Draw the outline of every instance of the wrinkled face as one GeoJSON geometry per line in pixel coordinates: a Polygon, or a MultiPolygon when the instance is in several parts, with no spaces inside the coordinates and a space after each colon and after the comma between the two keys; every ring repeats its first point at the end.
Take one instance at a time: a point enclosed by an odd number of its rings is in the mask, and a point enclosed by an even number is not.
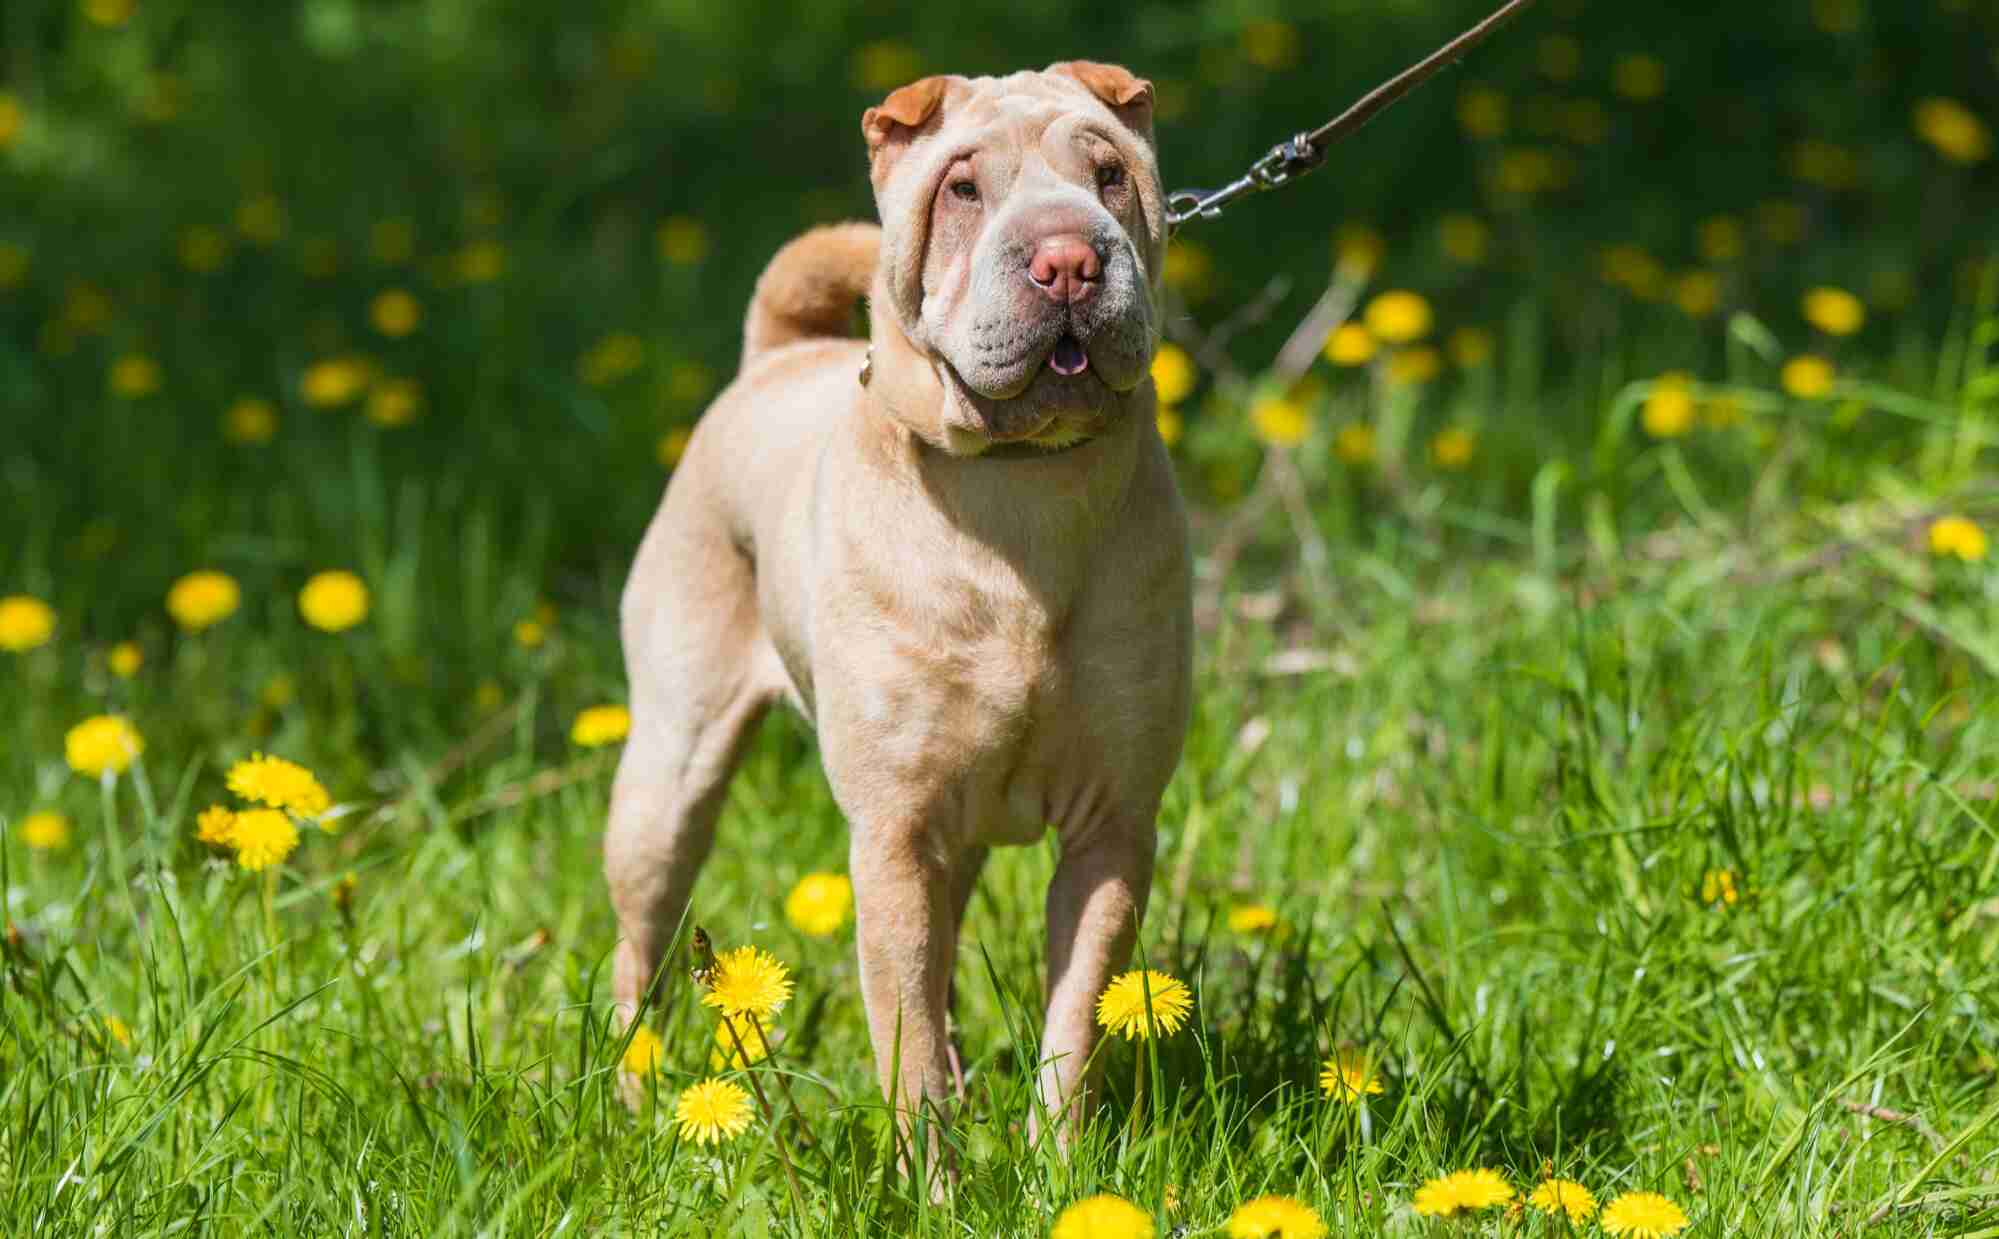
{"type": "Polygon", "coordinates": [[[1149,87],[1121,70],[1091,65],[1081,78],[1064,67],[1002,79],[942,79],[932,110],[913,126],[894,124],[876,150],[876,186],[884,224],[883,272],[899,325],[919,350],[943,364],[949,401],[945,422],[956,450],[1024,440],[1053,447],[1098,433],[1113,419],[1150,405],[1149,368],[1159,329],[1158,276],[1165,239],[1163,203],[1149,131],[1149,87]]]}

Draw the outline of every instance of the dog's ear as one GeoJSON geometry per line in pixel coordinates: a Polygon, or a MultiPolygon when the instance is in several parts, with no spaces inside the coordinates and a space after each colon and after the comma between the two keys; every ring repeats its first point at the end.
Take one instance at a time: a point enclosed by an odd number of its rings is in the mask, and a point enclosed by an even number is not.
{"type": "Polygon", "coordinates": [[[929,76],[895,90],[880,105],[865,110],[861,122],[870,157],[872,179],[879,185],[896,158],[906,149],[915,135],[941,107],[950,78],[946,76],[929,76]]]}
{"type": "Polygon", "coordinates": [[[1047,72],[1065,75],[1077,81],[1113,110],[1128,127],[1149,139],[1152,135],[1153,87],[1151,82],[1136,76],[1121,66],[1096,62],[1079,60],[1052,64],[1047,72]]]}

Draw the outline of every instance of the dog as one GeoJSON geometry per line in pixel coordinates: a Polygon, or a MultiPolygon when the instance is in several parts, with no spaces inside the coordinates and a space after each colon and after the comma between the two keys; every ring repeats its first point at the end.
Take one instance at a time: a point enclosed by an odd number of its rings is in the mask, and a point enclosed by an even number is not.
{"type": "Polygon", "coordinates": [[[1152,130],[1152,86],[1121,67],[1075,60],[999,78],[929,77],[897,90],[861,118],[880,223],[829,225],[789,242],[761,275],[747,314],[741,370],[701,418],[638,550],[620,609],[633,721],[613,788],[605,846],[606,876],[620,927],[613,982],[621,1019],[638,1019],[708,854],[730,772],[767,707],[784,700],[814,725],[832,794],[848,823],[862,993],[881,1089],[906,1122],[924,1104],[947,1116],[954,1076],[946,1017],[959,924],[989,848],[1057,837],[1060,858],[1046,897],[1047,989],[1037,1095],[1065,1147],[1084,1110],[1099,994],[1129,960],[1152,880],[1159,801],[1179,758],[1188,719],[1192,624],[1187,520],[1157,423],[1150,368],[1162,325],[1161,275],[1168,235],[1152,130]],[[849,339],[849,323],[864,298],[870,337],[849,339]]]}

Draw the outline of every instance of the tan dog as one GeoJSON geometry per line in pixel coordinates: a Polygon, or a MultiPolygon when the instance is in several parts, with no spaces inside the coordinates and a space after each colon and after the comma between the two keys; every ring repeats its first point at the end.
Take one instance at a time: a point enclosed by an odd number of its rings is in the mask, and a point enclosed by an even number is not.
{"type": "Polygon", "coordinates": [[[1184,515],[1157,427],[1149,368],[1160,330],[1159,278],[1167,237],[1151,132],[1151,86],[1120,68],[1077,61],[996,79],[928,78],[896,91],[862,118],[882,228],[853,223],[814,231],[786,246],[762,277],[748,314],[742,371],[701,420],[637,556],[621,609],[634,721],[615,784],[605,851],[608,881],[624,935],[615,960],[615,999],[634,1018],[685,910],[736,759],[766,706],[783,698],[815,724],[832,790],[850,825],[862,993],[883,1090],[900,1107],[950,1095],[946,1010],[959,922],[989,846],[1036,843],[1052,827],[1062,850],[1046,904],[1049,968],[1040,1098],[1065,1134],[1081,1107],[1098,994],[1129,958],[1153,873],[1157,805],[1179,755],[1190,702],[1189,556],[1184,515]],[[860,296],[869,297],[871,342],[840,338],[860,296]]]}

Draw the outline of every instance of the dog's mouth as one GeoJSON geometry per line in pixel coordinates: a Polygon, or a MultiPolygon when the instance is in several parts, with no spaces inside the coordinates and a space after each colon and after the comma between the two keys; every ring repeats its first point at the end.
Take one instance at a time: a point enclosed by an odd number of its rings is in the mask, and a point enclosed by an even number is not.
{"type": "Polygon", "coordinates": [[[1067,377],[1081,374],[1089,368],[1089,357],[1080,340],[1071,332],[1065,331],[1057,341],[1049,356],[1047,364],[1056,374],[1067,377]]]}

